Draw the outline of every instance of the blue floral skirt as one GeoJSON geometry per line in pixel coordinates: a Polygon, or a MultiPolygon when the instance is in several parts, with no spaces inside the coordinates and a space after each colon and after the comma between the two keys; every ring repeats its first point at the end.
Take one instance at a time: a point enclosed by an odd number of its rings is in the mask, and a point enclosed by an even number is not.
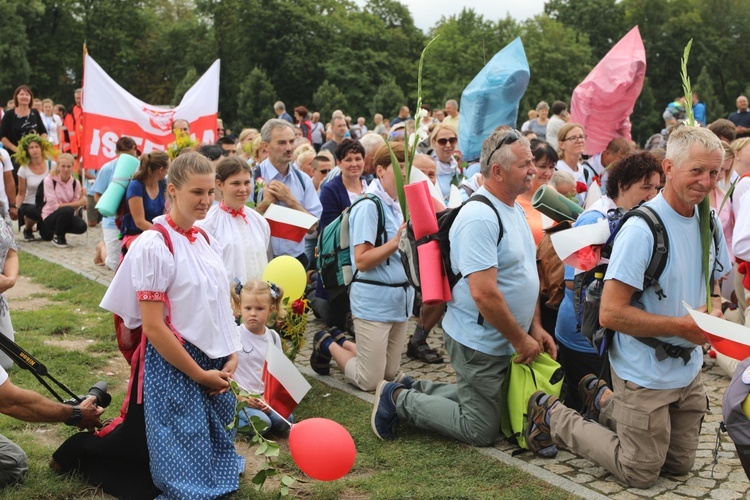
{"type": "MultiPolygon", "coordinates": [[[[169,363],[148,342],[145,358],[144,387],[144,408],[151,474],[155,485],[164,492],[162,498],[197,499],[217,498],[239,489],[239,475],[244,471],[245,459],[237,454],[233,443],[235,431],[226,431],[225,426],[234,418],[235,396],[230,392],[210,397],[205,389],[169,363]]],[[[203,370],[221,369],[227,358],[210,359],[201,350],[186,341],[184,347],[203,370]]]]}

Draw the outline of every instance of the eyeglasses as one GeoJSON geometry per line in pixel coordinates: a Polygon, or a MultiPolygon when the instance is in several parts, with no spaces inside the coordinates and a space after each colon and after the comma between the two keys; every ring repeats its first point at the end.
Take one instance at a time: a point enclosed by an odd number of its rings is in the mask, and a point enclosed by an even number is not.
{"type": "Polygon", "coordinates": [[[218,127],[217,132],[224,132],[224,129],[223,128],[219,128],[218,127]]]}
{"type": "Polygon", "coordinates": [[[487,157],[487,164],[489,167],[492,156],[504,145],[509,145],[517,141],[520,137],[521,133],[515,130],[512,130],[508,132],[487,157]]]}
{"type": "Polygon", "coordinates": [[[322,170],[318,170],[318,172],[324,175],[327,175],[330,171],[330,169],[320,169],[322,170]]]}
{"type": "Polygon", "coordinates": [[[574,142],[579,141],[584,141],[588,138],[587,137],[586,135],[579,135],[581,136],[577,136],[569,137],[562,140],[565,141],[572,141],[574,142]]]}
{"type": "Polygon", "coordinates": [[[456,137],[453,137],[449,138],[441,138],[436,140],[436,142],[441,146],[445,146],[448,142],[452,146],[456,144],[457,143],[457,139],[456,137]]]}

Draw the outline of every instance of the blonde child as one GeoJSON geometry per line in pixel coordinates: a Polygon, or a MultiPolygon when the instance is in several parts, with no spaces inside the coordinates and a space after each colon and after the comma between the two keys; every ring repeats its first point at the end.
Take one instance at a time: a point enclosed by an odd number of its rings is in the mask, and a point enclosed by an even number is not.
{"type": "MultiPolygon", "coordinates": [[[[281,305],[283,291],[274,284],[256,280],[247,282],[244,286],[239,284],[235,288],[234,298],[239,304],[242,320],[242,324],[238,326],[242,347],[238,354],[239,361],[234,377],[239,385],[251,392],[263,395],[265,389],[262,375],[267,346],[270,341],[277,349],[282,349],[281,340],[277,332],[266,326],[270,316],[275,311],[283,312],[281,305]]],[[[239,432],[253,432],[248,422],[249,417],[256,416],[267,425],[260,433],[264,435],[268,432],[281,433],[286,432],[289,428],[285,421],[258,398],[248,398],[249,407],[240,413],[239,432]]],[[[287,420],[293,421],[291,414],[287,420]]]]}

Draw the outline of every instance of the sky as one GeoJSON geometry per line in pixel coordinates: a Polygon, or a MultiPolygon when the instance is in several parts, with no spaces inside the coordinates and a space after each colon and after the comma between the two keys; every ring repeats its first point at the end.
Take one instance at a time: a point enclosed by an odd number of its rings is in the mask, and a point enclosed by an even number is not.
{"type": "MultiPolygon", "coordinates": [[[[522,21],[543,12],[545,0],[517,0],[513,1],[505,0],[398,0],[409,8],[416,26],[426,32],[436,24],[442,16],[448,17],[459,14],[463,8],[471,8],[488,20],[504,19],[508,13],[517,20],[522,21]]],[[[355,3],[362,7],[366,4],[366,0],[355,0],[355,3]]]]}

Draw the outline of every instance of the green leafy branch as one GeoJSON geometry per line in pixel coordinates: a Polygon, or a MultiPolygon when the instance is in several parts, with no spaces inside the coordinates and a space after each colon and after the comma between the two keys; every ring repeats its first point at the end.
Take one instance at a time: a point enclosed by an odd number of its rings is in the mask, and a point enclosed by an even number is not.
{"type": "MultiPolygon", "coordinates": [[[[710,223],[711,212],[710,201],[710,196],[707,194],[698,206],[702,253],[702,263],[703,277],[705,282],[706,296],[706,305],[709,314],[712,308],[711,299],[711,270],[709,269],[710,259],[710,249],[712,238],[710,223]]],[[[685,125],[693,127],[697,126],[694,117],[692,106],[692,90],[687,68],[689,56],[693,40],[691,38],[685,48],[681,62],[681,76],[683,91],[685,98],[685,104],[686,116],[685,125]]]]}
{"type": "Polygon", "coordinates": [[[267,428],[266,423],[256,416],[251,416],[246,412],[249,406],[248,398],[255,398],[260,399],[260,395],[252,393],[244,389],[234,380],[230,380],[230,389],[236,398],[235,415],[233,421],[226,426],[226,430],[239,428],[240,412],[244,412],[252,431],[252,443],[257,444],[256,456],[264,455],[267,464],[257,472],[251,481],[257,490],[261,490],[266,481],[269,477],[280,476],[280,483],[278,497],[288,496],[290,488],[296,480],[288,474],[282,474],[273,460],[280,455],[280,447],[276,442],[267,439],[260,433],[267,428]]]}
{"type": "Polygon", "coordinates": [[[388,142],[386,142],[390,151],[391,163],[393,167],[398,200],[402,211],[405,222],[409,220],[409,214],[404,191],[404,185],[409,182],[412,165],[418,143],[423,138],[419,135],[420,127],[420,123],[425,113],[422,109],[422,78],[424,59],[429,46],[441,35],[437,35],[426,45],[421,54],[418,66],[418,78],[417,103],[415,117],[415,132],[410,136],[405,132],[404,165],[404,171],[401,166],[393,150],[388,142]]]}

